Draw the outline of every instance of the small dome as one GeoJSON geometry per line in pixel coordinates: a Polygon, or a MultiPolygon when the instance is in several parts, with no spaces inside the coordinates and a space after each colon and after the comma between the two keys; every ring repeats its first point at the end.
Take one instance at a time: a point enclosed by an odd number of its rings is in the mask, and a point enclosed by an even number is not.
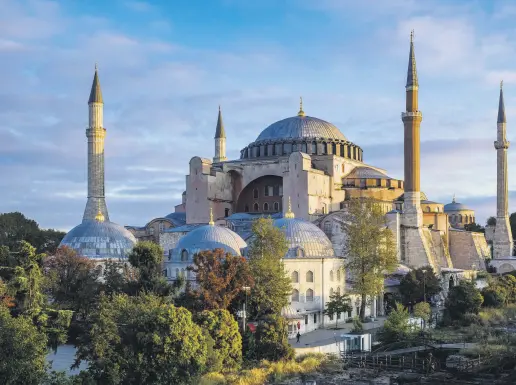
{"type": "Polygon", "coordinates": [[[228,228],[209,224],[198,227],[181,238],[174,249],[173,253],[180,258],[182,251],[186,250],[190,257],[201,251],[212,250],[219,248],[233,255],[242,256],[242,249],[246,248],[247,244],[239,235],[228,228]]]}
{"type": "Polygon", "coordinates": [[[301,116],[297,116],[288,118],[279,121],[272,124],[262,131],[256,140],[256,142],[267,140],[286,139],[329,139],[347,141],[346,137],[342,134],[338,128],[329,122],[314,117],[306,116],[301,116]]]}
{"type": "Polygon", "coordinates": [[[175,212],[168,214],[165,218],[169,219],[174,225],[175,226],[181,226],[186,224],[186,213],[184,212],[175,212]]]}
{"type": "Polygon", "coordinates": [[[392,179],[392,178],[381,172],[377,170],[370,167],[364,167],[357,167],[355,168],[347,175],[343,178],[350,179],[392,179]]]}
{"type": "Polygon", "coordinates": [[[119,259],[126,258],[136,243],[135,237],[125,228],[115,223],[107,221],[84,220],[81,224],[69,231],[61,241],[60,246],[66,246],[76,251],[78,255],[94,259],[98,259],[115,258],[119,259]]]}
{"type": "Polygon", "coordinates": [[[444,212],[459,211],[473,211],[463,204],[456,202],[455,197],[454,195],[452,202],[444,206],[444,212]]]}
{"type": "Polygon", "coordinates": [[[285,217],[274,221],[274,225],[282,230],[285,234],[287,239],[289,250],[284,258],[322,258],[335,257],[335,255],[332,244],[326,235],[321,229],[311,222],[300,219],[288,217],[285,217]]]}

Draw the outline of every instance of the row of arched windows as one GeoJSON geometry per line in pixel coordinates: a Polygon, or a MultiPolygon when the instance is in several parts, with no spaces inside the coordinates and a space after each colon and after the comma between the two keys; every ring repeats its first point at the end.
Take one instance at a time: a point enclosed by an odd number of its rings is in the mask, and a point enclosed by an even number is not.
{"type": "Polygon", "coordinates": [[[341,269],[338,269],[335,274],[333,270],[330,271],[330,281],[332,281],[333,283],[335,276],[336,278],[336,279],[339,283],[341,280],[341,269]]]}
{"type": "MultiPolygon", "coordinates": [[[[305,281],[311,283],[315,282],[314,281],[314,274],[312,271],[308,271],[305,275],[305,281]]],[[[294,283],[299,283],[299,272],[295,271],[294,270],[291,274],[291,281],[294,283]]]]}
{"type": "Polygon", "coordinates": [[[475,223],[475,217],[472,215],[452,214],[454,215],[450,215],[450,223],[455,224],[466,224],[475,223]]]}
{"type": "MultiPolygon", "coordinates": [[[[314,300],[314,292],[312,289],[308,289],[306,292],[305,297],[305,301],[308,302],[313,302],[314,300]]],[[[292,302],[298,302],[300,301],[300,297],[299,290],[295,289],[293,289],[292,294],[292,302]]]]}
{"type": "Polygon", "coordinates": [[[303,142],[251,145],[245,148],[241,152],[241,159],[250,158],[287,155],[293,152],[299,151],[311,155],[323,155],[332,154],[343,157],[361,161],[363,160],[362,156],[363,152],[359,147],[353,144],[347,144],[320,142],[314,141],[310,143],[303,142]]]}
{"type": "MultiPolygon", "coordinates": [[[[267,202],[266,201],[263,205],[263,211],[266,212],[270,211],[279,212],[280,210],[280,206],[279,202],[274,202],[272,206],[267,202]]],[[[259,212],[260,208],[258,203],[254,203],[253,207],[253,211],[255,212],[259,212]]],[[[244,208],[244,212],[249,212],[249,206],[247,203],[244,208]]]]}
{"type": "MultiPolygon", "coordinates": [[[[182,277],[188,279],[190,279],[192,275],[190,271],[191,270],[183,269],[176,268],[175,272],[175,276],[172,276],[172,274],[173,270],[171,268],[170,273],[170,277],[173,278],[177,278],[182,277]]],[[[167,269],[165,269],[164,271],[163,269],[163,274],[165,277],[169,277],[169,273],[167,269]]]]}
{"type": "MultiPolygon", "coordinates": [[[[339,296],[341,293],[340,287],[337,287],[336,292],[339,296]]],[[[330,288],[330,296],[334,294],[335,292],[333,288],[330,288]]]]}

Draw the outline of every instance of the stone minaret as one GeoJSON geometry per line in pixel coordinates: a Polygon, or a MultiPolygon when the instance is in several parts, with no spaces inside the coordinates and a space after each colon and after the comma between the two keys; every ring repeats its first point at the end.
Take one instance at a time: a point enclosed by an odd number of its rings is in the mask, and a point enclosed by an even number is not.
{"type": "Polygon", "coordinates": [[[214,163],[222,162],[227,160],[226,153],[226,138],[225,131],[220,107],[219,105],[219,110],[217,123],[215,136],[214,141],[215,139],[215,155],[213,159],[214,163]]]}
{"type": "Polygon", "coordinates": [[[406,111],[402,113],[402,119],[404,126],[404,181],[405,187],[404,192],[404,208],[403,213],[404,221],[404,225],[414,227],[421,227],[423,222],[420,202],[421,198],[420,189],[420,126],[422,119],[422,115],[418,108],[418,81],[413,39],[413,32],[412,30],[410,41],[410,49],[406,88],[406,111]]]}
{"type": "Polygon", "coordinates": [[[104,142],[106,131],[103,125],[103,101],[99,79],[97,66],[95,66],[95,73],[88,102],[89,110],[89,124],[86,130],[86,135],[88,139],[88,199],[84,213],[83,220],[95,220],[102,216],[104,221],[109,221],[109,217],[105,200],[104,169],[104,142]]]}
{"type": "Polygon", "coordinates": [[[503,95],[503,83],[500,83],[500,89],[499,104],[497,122],[497,141],[494,142],[494,146],[497,152],[497,205],[496,224],[493,245],[493,258],[504,258],[512,255],[513,247],[513,241],[508,212],[508,193],[507,150],[510,144],[506,138],[506,119],[503,95]]]}

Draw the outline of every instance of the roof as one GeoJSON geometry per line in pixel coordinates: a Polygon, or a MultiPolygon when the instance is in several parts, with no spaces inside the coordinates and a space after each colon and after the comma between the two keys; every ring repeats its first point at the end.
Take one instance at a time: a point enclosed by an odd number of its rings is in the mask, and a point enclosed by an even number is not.
{"type": "Polygon", "coordinates": [[[170,220],[174,225],[175,226],[181,226],[186,224],[186,213],[184,212],[173,212],[164,217],[170,220]]]}
{"type": "Polygon", "coordinates": [[[115,223],[107,221],[84,220],[81,224],[69,231],[61,241],[60,246],[66,246],[75,250],[78,255],[94,259],[100,259],[115,258],[122,259],[127,257],[132,248],[136,243],[135,237],[125,228],[115,223]]]}
{"type": "Polygon", "coordinates": [[[98,76],[98,72],[97,65],[95,68],[95,72],[89,98],[88,103],[103,103],[103,100],[100,86],[100,82],[98,76]]]}
{"type": "Polygon", "coordinates": [[[444,208],[444,212],[457,211],[473,211],[467,207],[467,206],[456,201],[454,196],[451,203],[445,205],[444,208]]]}
{"type": "Polygon", "coordinates": [[[259,141],[281,139],[330,139],[347,141],[346,137],[342,134],[338,128],[329,122],[314,117],[299,115],[275,122],[262,131],[256,140],[257,142],[259,141]]]}
{"type": "Polygon", "coordinates": [[[220,106],[219,105],[219,109],[218,116],[216,130],[215,138],[224,138],[226,137],[225,132],[220,106]]]}
{"type": "MultiPolygon", "coordinates": [[[[420,193],[421,201],[427,201],[427,197],[425,193],[421,191],[420,193]]],[[[401,195],[395,199],[395,201],[400,202],[400,201],[403,202],[404,200],[404,194],[401,195]]]]}
{"type": "Polygon", "coordinates": [[[344,177],[346,179],[392,179],[392,178],[381,172],[377,170],[370,167],[364,167],[357,167],[352,170],[349,174],[344,177]]]}
{"type": "Polygon", "coordinates": [[[199,226],[181,238],[174,249],[173,253],[180,257],[181,252],[185,250],[191,255],[207,250],[213,250],[219,248],[234,255],[241,255],[241,251],[247,247],[246,242],[237,234],[231,230],[225,227],[209,224],[199,226]]]}
{"type": "Polygon", "coordinates": [[[506,117],[504,104],[503,89],[503,82],[500,83],[500,88],[499,103],[498,112],[497,123],[506,123],[506,117]]]}
{"type": "Polygon", "coordinates": [[[198,227],[206,225],[204,224],[185,224],[185,225],[177,227],[169,228],[164,230],[165,234],[167,232],[175,233],[176,232],[189,232],[197,228],[198,227]]]}
{"type": "Polygon", "coordinates": [[[418,85],[418,81],[416,63],[414,48],[413,35],[414,37],[413,30],[411,33],[409,59],[407,75],[407,81],[406,86],[407,88],[412,87],[417,87],[418,85]]]}

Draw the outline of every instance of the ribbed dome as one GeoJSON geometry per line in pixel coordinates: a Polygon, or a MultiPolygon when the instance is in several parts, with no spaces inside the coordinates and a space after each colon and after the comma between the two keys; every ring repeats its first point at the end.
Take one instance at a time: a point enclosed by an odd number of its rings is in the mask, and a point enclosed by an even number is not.
{"type": "Polygon", "coordinates": [[[197,228],[181,238],[174,249],[173,254],[179,259],[183,250],[187,251],[190,258],[198,252],[208,250],[212,250],[220,248],[234,255],[241,256],[241,250],[247,247],[246,242],[236,233],[225,227],[210,225],[206,225],[197,228]]]}
{"type": "Polygon", "coordinates": [[[127,229],[113,222],[105,221],[86,220],[68,232],[61,242],[59,246],[66,246],[75,250],[81,256],[95,259],[118,258],[126,258],[136,243],[136,239],[127,229]]]}
{"type": "Polygon", "coordinates": [[[262,131],[256,140],[256,142],[266,140],[307,138],[312,139],[319,138],[347,141],[346,137],[342,134],[336,126],[326,121],[314,117],[306,116],[296,116],[281,120],[272,124],[262,131]]]}
{"type": "Polygon", "coordinates": [[[453,203],[446,204],[444,207],[444,212],[457,211],[472,211],[466,205],[456,202],[451,202],[453,203]]]}
{"type": "Polygon", "coordinates": [[[284,258],[322,258],[335,257],[335,255],[332,244],[323,231],[313,223],[301,219],[293,218],[284,218],[274,220],[274,225],[282,230],[285,234],[287,239],[289,250],[284,258]]]}

